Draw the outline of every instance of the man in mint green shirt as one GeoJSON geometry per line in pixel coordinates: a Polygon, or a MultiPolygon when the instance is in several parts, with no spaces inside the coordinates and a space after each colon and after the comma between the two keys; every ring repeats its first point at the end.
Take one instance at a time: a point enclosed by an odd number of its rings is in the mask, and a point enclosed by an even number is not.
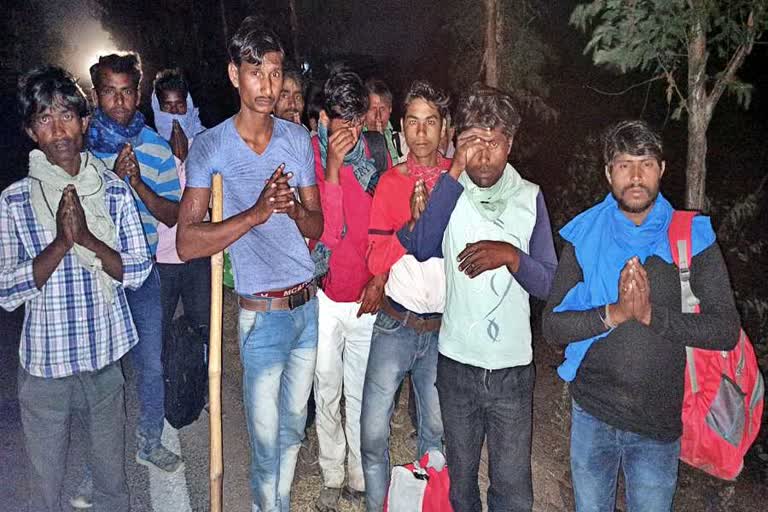
{"type": "Polygon", "coordinates": [[[547,210],[538,186],[522,178],[507,161],[520,118],[509,96],[498,90],[479,85],[472,88],[459,102],[456,118],[457,148],[450,171],[442,176],[428,199],[423,184],[416,186],[411,205],[416,222],[399,230],[400,243],[419,260],[444,256],[447,286],[446,305],[440,332],[437,377],[448,463],[451,470],[451,500],[454,510],[482,510],[477,480],[482,443],[488,437],[490,486],[487,501],[489,511],[531,511],[533,502],[530,462],[533,388],[535,376],[532,360],[529,296],[546,299],[557,264],[547,210]]]}

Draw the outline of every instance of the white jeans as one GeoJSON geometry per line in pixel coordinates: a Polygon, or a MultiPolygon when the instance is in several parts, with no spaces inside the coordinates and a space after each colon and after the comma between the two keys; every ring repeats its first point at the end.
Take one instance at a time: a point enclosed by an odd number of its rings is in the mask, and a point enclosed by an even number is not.
{"type": "Polygon", "coordinates": [[[319,446],[319,459],[325,486],[336,488],[342,487],[345,475],[344,466],[345,455],[348,450],[348,484],[353,490],[364,491],[365,487],[360,452],[360,422],[363,388],[375,315],[366,314],[357,319],[356,314],[361,304],[333,302],[322,291],[318,291],[319,309],[317,361],[315,373],[314,388],[316,407],[316,422],[319,446]],[[346,420],[343,430],[340,406],[342,388],[345,396],[346,420]]]}

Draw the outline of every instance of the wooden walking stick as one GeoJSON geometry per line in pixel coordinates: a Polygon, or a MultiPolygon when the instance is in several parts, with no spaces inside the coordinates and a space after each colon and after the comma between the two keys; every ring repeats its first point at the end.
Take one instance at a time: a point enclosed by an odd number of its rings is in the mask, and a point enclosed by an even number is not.
{"type": "MultiPolygon", "coordinates": [[[[210,455],[209,471],[210,487],[210,512],[222,512],[223,476],[222,431],[221,412],[222,339],[223,267],[223,251],[215,254],[211,257],[211,306],[208,371],[209,387],[209,409],[210,455]]],[[[221,174],[215,173],[212,177],[212,222],[221,222],[223,215],[223,186],[221,174]]]]}

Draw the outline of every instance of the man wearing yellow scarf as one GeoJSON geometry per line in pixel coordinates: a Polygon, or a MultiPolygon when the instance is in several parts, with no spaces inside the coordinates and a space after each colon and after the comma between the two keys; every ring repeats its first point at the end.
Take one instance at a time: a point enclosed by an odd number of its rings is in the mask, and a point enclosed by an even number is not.
{"type": "Polygon", "coordinates": [[[65,473],[70,420],[75,413],[82,418],[88,431],[94,487],[93,504],[100,510],[129,511],[129,499],[124,470],[124,381],[119,359],[139,341],[125,296],[125,288],[137,289],[148,276],[152,265],[136,206],[129,188],[89,152],[83,150],[83,136],[89,122],[87,100],[71,75],[62,69],[48,66],[34,69],[21,78],[18,92],[26,132],[39,148],[30,152],[28,176],[5,189],[0,196],[0,306],[9,311],[25,304],[25,314],[19,353],[18,391],[29,469],[29,511],[62,511],[62,484],[65,473]]]}

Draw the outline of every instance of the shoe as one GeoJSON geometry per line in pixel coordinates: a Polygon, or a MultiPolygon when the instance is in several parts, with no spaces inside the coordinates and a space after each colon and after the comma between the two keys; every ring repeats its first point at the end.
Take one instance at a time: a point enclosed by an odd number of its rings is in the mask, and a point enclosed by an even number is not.
{"type": "Polygon", "coordinates": [[[76,509],[89,509],[93,507],[92,499],[93,493],[93,481],[90,475],[90,471],[87,471],[85,476],[78,486],[74,496],[69,501],[71,506],[76,509]]]}
{"type": "Polygon", "coordinates": [[[342,489],[341,497],[345,500],[354,503],[363,503],[366,495],[365,491],[361,491],[353,489],[348,484],[342,489]]]}
{"type": "Polygon", "coordinates": [[[316,510],[320,512],[337,512],[339,509],[339,499],[340,499],[342,490],[338,488],[325,487],[321,490],[320,495],[315,503],[316,510]]]}
{"type": "Polygon", "coordinates": [[[182,461],[180,457],[163,446],[159,445],[146,454],[141,450],[137,451],[136,456],[136,462],[149,467],[153,466],[163,471],[171,473],[179,469],[182,465],[182,461]]]}

